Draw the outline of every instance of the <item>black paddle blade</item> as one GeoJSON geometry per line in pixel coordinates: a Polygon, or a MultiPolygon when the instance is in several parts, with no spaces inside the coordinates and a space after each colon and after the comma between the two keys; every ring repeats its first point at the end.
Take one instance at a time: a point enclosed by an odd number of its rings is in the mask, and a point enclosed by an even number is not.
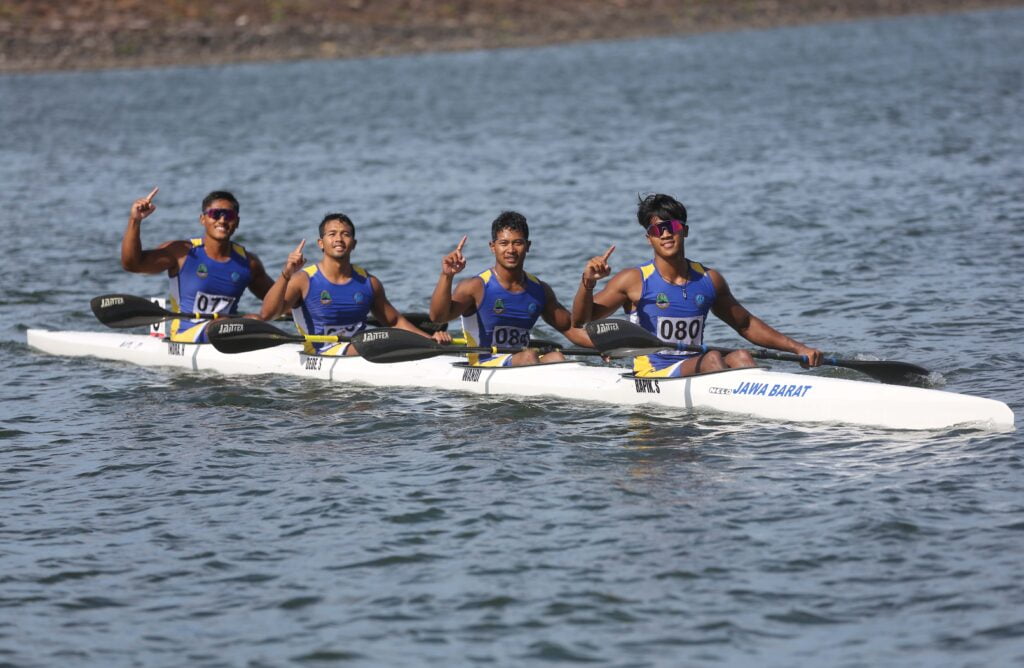
{"type": "Polygon", "coordinates": [[[596,348],[601,351],[620,351],[624,349],[647,349],[654,348],[663,350],[669,346],[638,325],[623,320],[613,319],[602,319],[586,324],[586,330],[596,348]]]}
{"type": "Polygon", "coordinates": [[[898,361],[843,360],[834,360],[835,366],[840,366],[856,370],[884,383],[892,384],[920,386],[925,384],[926,378],[930,373],[927,369],[911,363],[898,361]]]}
{"type": "Polygon", "coordinates": [[[358,353],[371,363],[390,363],[419,360],[457,351],[411,332],[392,328],[383,328],[360,332],[351,338],[358,353]]]}
{"type": "MultiPolygon", "coordinates": [[[[430,334],[440,331],[446,331],[448,328],[448,323],[439,323],[430,320],[429,314],[421,312],[410,312],[401,314],[415,326],[430,334]]],[[[375,318],[371,317],[367,320],[367,324],[373,327],[383,327],[383,324],[375,318]]]]}
{"type": "Polygon", "coordinates": [[[213,321],[207,328],[207,337],[214,348],[223,353],[232,354],[248,352],[273,347],[287,343],[304,342],[304,337],[287,333],[264,321],[247,318],[231,318],[213,321]]]}
{"type": "Polygon", "coordinates": [[[108,294],[93,298],[89,303],[94,314],[101,323],[112,328],[127,328],[147,326],[178,317],[178,315],[161,307],[147,299],[127,294],[108,294]]]}

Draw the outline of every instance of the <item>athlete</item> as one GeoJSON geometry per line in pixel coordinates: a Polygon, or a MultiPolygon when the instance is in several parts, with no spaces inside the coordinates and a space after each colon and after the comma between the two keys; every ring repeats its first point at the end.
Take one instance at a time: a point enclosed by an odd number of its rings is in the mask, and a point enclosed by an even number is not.
{"type": "MultiPolygon", "coordinates": [[[[185,240],[168,241],[153,249],[143,250],[141,242],[141,221],[151,215],[157,208],[153,200],[160,188],[154,188],[149,195],[133,202],[121,249],[121,262],[124,269],[136,273],[154,274],[166,271],[170,280],[170,309],[175,312],[232,315],[237,313],[239,299],[247,288],[261,300],[273,284],[257,256],[231,240],[239,225],[239,204],[234,195],[226,191],[213,191],[203,199],[199,220],[204,229],[204,236],[185,240]]],[[[207,343],[205,328],[209,320],[172,320],[169,327],[171,341],[207,343]]]]}
{"type": "MultiPolygon", "coordinates": [[[[306,261],[302,253],[305,240],[290,254],[281,273],[265,297],[260,317],[266,320],[275,318],[287,308],[291,308],[293,319],[300,334],[351,336],[366,328],[367,314],[372,313],[382,325],[410,331],[444,344],[450,343],[451,337],[445,332],[437,332],[431,336],[416,327],[397,311],[387,299],[383,285],[376,277],[351,262],[351,254],[356,247],[355,226],[347,215],[340,213],[329,213],[321,220],[317,243],[324,255],[319,263],[302,268],[306,261]]],[[[306,353],[330,356],[357,355],[355,348],[346,342],[313,344],[306,342],[306,353]]]]}
{"type": "MultiPolygon", "coordinates": [[[[655,256],[651,263],[619,271],[599,293],[593,294],[597,281],[612,273],[608,261],[615,247],[611,247],[602,255],[589,259],[573,302],[573,319],[578,326],[595,319],[607,317],[620,307],[630,314],[629,318],[668,344],[702,345],[707,314],[711,312],[755,345],[792,352],[806,357],[810,366],[821,365],[822,353],[777,331],[752,314],[736,300],[724,278],[718,271],[686,258],[683,240],[688,236],[687,213],[684,205],[668,195],[654,194],[640,199],[637,215],[639,223],[645,230],[655,256]]],[[[748,350],[739,350],[723,355],[718,352],[697,353],[666,349],[663,353],[634,357],[633,366],[635,375],[649,377],[673,377],[720,370],[756,366],[748,350]]]]}
{"type": "Polygon", "coordinates": [[[452,291],[453,277],[465,268],[466,262],[462,252],[467,237],[463,237],[455,249],[442,259],[441,274],[431,299],[430,316],[433,321],[446,322],[460,316],[467,346],[526,348],[519,352],[508,354],[469,355],[470,365],[491,367],[526,365],[564,361],[564,355],[556,350],[540,356],[536,349],[528,348],[531,330],[539,317],[576,344],[590,347],[591,343],[585,331],[572,327],[570,314],[558,301],[549,286],[524,270],[524,262],[530,247],[528,223],[523,215],[506,210],[492,222],[490,247],[495,263],[493,267],[462,281],[452,291]]]}

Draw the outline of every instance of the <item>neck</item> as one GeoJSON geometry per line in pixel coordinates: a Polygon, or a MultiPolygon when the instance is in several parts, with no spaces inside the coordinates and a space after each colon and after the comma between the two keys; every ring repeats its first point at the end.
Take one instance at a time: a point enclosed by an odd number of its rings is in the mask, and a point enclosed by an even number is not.
{"type": "Polygon", "coordinates": [[[501,284],[507,288],[511,286],[525,284],[525,271],[522,266],[515,269],[507,269],[499,265],[495,265],[492,270],[501,284]]]}
{"type": "Polygon", "coordinates": [[[230,256],[232,243],[230,239],[222,240],[213,239],[208,235],[204,235],[203,247],[209,257],[216,259],[225,259],[230,256]]]}
{"type": "Polygon", "coordinates": [[[684,281],[688,279],[689,271],[689,262],[681,251],[680,253],[669,258],[666,258],[656,255],[654,259],[655,266],[658,271],[669,283],[678,280],[684,281]]]}
{"type": "Polygon", "coordinates": [[[348,256],[341,258],[333,258],[325,254],[319,264],[319,268],[322,274],[333,282],[338,282],[346,279],[351,278],[353,270],[351,262],[348,256]]]}

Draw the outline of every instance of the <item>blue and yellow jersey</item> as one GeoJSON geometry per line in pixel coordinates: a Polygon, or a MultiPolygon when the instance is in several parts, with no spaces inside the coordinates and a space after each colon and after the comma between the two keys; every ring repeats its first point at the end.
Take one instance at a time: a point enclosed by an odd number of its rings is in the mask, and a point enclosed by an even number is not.
{"type": "MultiPolygon", "coordinates": [[[[309,277],[309,288],[305,297],[292,311],[294,321],[300,334],[351,336],[365,328],[367,318],[374,301],[374,293],[369,273],[357,265],[352,265],[352,277],[343,284],[332,283],[320,272],[316,264],[302,269],[309,277]]],[[[325,343],[311,344],[307,342],[304,349],[308,354],[337,355],[343,354],[347,343],[325,343]]]]}
{"type": "MultiPolygon", "coordinates": [[[[681,285],[670,284],[658,273],[653,262],[639,267],[643,278],[643,289],[631,319],[666,343],[702,345],[706,318],[715,301],[716,291],[706,268],[698,262],[689,261],[688,283],[681,285]]],[[[667,350],[659,353],[634,358],[634,373],[644,376],[664,376],[677,375],[679,363],[696,353],[674,350],[667,350]]]]}
{"type": "MultiPolygon", "coordinates": [[[[222,262],[211,259],[206,253],[202,238],[190,239],[192,245],[177,275],[170,278],[170,296],[171,310],[176,312],[230,315],[237,313],[239,299],[251,282],[252,276],[248,257],[243,245],[232,243],[229,260],[222,262]]],[[[207,342],[205,330],[208,320],[175,320],[170,323],[169,333],[172,341],[203,343],[207,342]]]]}
{"type": "MultiPolygon", "coordinates": [[[[546,291],[538,278],[527,273],[525,291],[513,293],[505,289],[497,279],[492,270],[488,269],[478,275],[485,282],[483,299],[474,314],[461,318],[464,337],[468,346],[487,346],[519,348],[529,346],[530,332],[545,308],[547,301],[546,291]]],[[[469,355],[469,364],[485,366],[507,366],[509,355],[469,355]]]]}

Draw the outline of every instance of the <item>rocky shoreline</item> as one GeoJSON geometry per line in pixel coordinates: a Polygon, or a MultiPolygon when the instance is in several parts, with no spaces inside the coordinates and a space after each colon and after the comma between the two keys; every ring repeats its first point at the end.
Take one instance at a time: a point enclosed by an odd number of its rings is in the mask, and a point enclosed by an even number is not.
{"type": "Polygon", "coordinates": [[[7,0],[0,5],[0,73],[180,65],[212,65],[241,62],[362,57],[471,49],[538,46],[557,43],[694,33],[751,27],[758,28],[884,16],[1024,6],[1024,0],[834,0],[829,2],[805,0],[338,0],[229,0],[7,0]]]}

